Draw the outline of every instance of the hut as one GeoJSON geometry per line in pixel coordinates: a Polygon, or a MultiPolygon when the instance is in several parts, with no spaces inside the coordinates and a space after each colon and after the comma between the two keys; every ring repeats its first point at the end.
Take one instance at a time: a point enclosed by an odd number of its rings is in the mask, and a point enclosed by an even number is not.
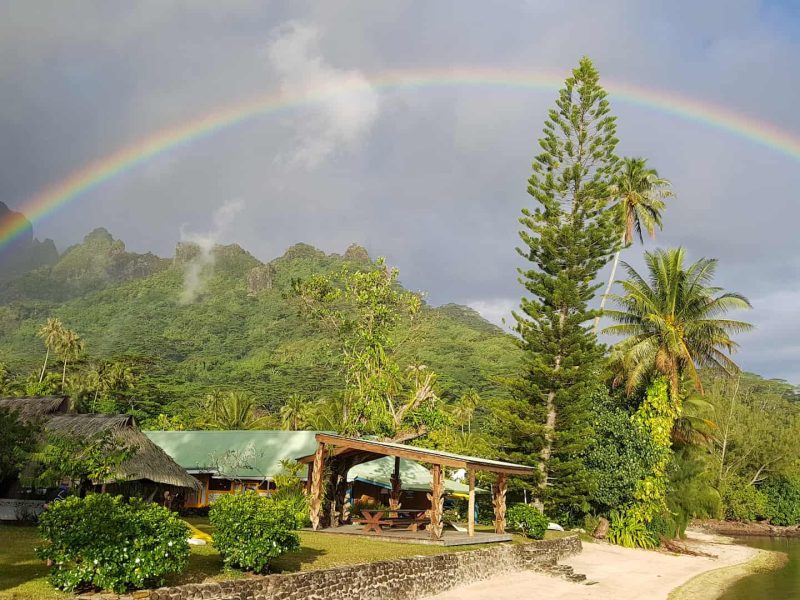
{"type": "MultiPolygon", "coordinates": [[[[248,489],[267,496],[275,487],[274,478],[285,470],[281,461],[292,461],[298,457],[313,453],[317,446],[316,431],[249,430],[245,431],[149,431],[143,432],[200,482],[202,489],[197,493],[189,495],[185,504],[186,508],[205,508],[221,496],[248,489]]],[[[354,466],[346,475],[351,498],[355,501],[363,498],[379,503],[386,503],[392,484],[394,469],[394,459],[386,457],[354,466]]],[[[432,482],[430,472],[415,461],[402,459],[399,466],[401,472],[403,501],[406,506],[425,506],[432,482]]],[[[448,494],[466,496],[469,490],[468,486],[454,481],[446,480],[445,487],[448,494]]],[[[299,475],[302,481],[307,477],[304,468],[299,475]]]]}
{"type": "Polygon", "coordinates": [[[68,399],[64,397],[52,396],[46,397],[25,397],[21,398],[13,397],[0,397],[0,409],[4,409],[16,413],[17,417],[25,422],[39,421],[43,420],[52,415],[68,413],[70,404],[68,399]]]}
{"type": "MultiPolygon", "coordinates": [[[[82,414],[54,414],[44,422],[44,429],[49,432],[87,438],[108,432],[121,445],[133,451],[129,457],[119,465],[118,471],[111,480],[104,482],[92,482],[96,485],[108,487],[110,491],[131,492],[135,490],[139,492],[165,488],[175,488],[175,492],[187,493],[197,491],[200,487],[196,479],[191,476],[166,453],[137,428],[134,417],[126,415],[82,414]]],[[[136,495],[152,496],[152,494],[137,493],[136,495]]]]}
{"type": "MultiPolygon", "coordinates": [[[[131,455],[119,465],[117,473],[106,481],[91,482],[94,486],[112,492],[154,499],[168,489],[172,495],[192,493],[200,487],[198,482],[139,430],[133,417],[128,415],[80,414],[70,413],[68,399],[55,397],[40,398],[0,398],[0,408],[13,412],[23,421],[38,423],[44,432],[69,435],[87,439],[107,432],[123,446],[131,450],[131,455]]],[[[33,486],[33,481],[24,475],[6,484],[0,492],[0,497],[18,501],[28,500],[40,507],[42,498],[47,497],[48,490],[33,486]]],[[[1,509],[0,518],[9,518],[1,509]]],[[[19,501],[13,505],[18,509],[19,501]]]]}

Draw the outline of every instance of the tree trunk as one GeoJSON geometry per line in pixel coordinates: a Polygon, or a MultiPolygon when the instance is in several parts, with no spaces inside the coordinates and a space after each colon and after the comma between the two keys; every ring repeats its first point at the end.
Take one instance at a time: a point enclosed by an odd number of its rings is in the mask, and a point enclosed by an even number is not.
{"type": "MultiPolygon", "coordinates": [[[[548,464],[552,454],[552,447],[557,417],[557,410],[554,402],[555,396],[555,390],[550,390],[547,395],[546,405],[547,413],[544,435],[544,444],[540,454],[540,458],[538,467],[541,475],[541,480],[538,486],[542,491],[547,487],[548,475],[548,464]]],[[[554,372],[559,371],[562,359],[561,353],[555,356],[554,372]]],[[[540,511],[544,512],[544,504],[541,496],[534,500],[534,504],[540,511]]],[[[559,328],[563,331],[563,325],[567,316],[566,311],[562,310],[559,319],[559,328]]]]}
{"type": "Polygon", "coordinates": [[[64,362],[62,376],[62,393],[64,392],[63,388],[65,384],[65,379],[67,364],[68,361],[65,358],[64,362]]]}
{"type": "Polygon", "coordinates": [[[39,379],[39,383],[42,383],[43,379],[45,373],[49,358],[49,347],[47,347],[46,356],[43,367],[41,371],[39,379]]]}
{"type": "Polygon", "coordinates": [[[736,397],[737,396],[740,382],[740,378],[738,376],[735,390],[731,398],[731,402],[723,436],[720,460],[720,466],[717,484],[718,490],[721,485],[723,477],[724,466],[727,450],[728,441],[730,426],[733,414],[736,397]]]}
{"type": "Polygon", "coordinates": [[[623,233],[620,249],[615,254],[609,279],[605,290],[601,299],[599,310],[601,312],[595,318],[593,328],[595,335],[597,335],[601,316],[603,310],[614,281],[622,249],[624,248],[625,234],[623,233]]]}

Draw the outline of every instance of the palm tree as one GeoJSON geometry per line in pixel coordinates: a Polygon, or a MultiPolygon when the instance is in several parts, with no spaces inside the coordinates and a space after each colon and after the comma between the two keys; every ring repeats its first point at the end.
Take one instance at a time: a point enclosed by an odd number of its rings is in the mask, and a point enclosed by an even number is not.
{"type": "Polygon", "coordinates": [[[61,355],[63,361],[62,382],[62,388],[66,380],[66,370],[68,362],[76,360],[80,355],[84,348],[84,343],[79,334],[73,330],[63,330],[63,334],[58,341],[56,348],[57,352],[61,355]]]}
{"type": "Polygon", "coordinates": [[[40,384],[43,380],[49,358],[50,351],[56,349],[64,335],[65,331],[63,324],[58,318],[48,318],[46,324],[39,330],[38,335],[43,341],[46,348],[46,357],[39,378],[40,384]]]}
{"type": "Polygon", "coordinates": [[[656,170],[647,168],[646,159],[640,158],[624,158],[622,168],[610,188],[611,195],[617,199],[616,209],[619,210],[622,230],[620,245],[614,257],[610,277],[600,304],[600,312],[594,322],[594,330],[597,334],[600,318],[615,278],[621,251],[632,244],[635,236],[643,243],[643,231],[647,231],[651,238],[655,238],[655,229],[662,227],[661,213],[665,206],[664,199],[673,196],[669,181],[659,177],[656,170]]]}
{"type": "Polygon", "coordinates": [[[307,406],[304,400],[300,394],[293,393],[289,395],[284,405],[280,410],[280,415],[283,428],[289,430],[296,431],[302,429],[305,425],[305,419],[307,411],[307,406]]]}
{"type": "Polygon", "coordinates": [[[464,433],[464,425],[467,425],[466,433],[471,433],[471,422],[474,416],[476,410],[481,401],[480,394],[473,388],[469,388],[461,397],[458,402],[453,408],[453,415],[461,427],[461,432],[464,433]]]}
{"type": "Polygon", "coordinates": [[[247,392],[232,391],[225,393],[215,393],[207,396],[205,406],[206,415],[210,425],[216,429],[229,430],[239,430],[258,429],[269,424],[268,416],[258,417],[256,413],[257,405],[255,398],[247,392]]]}
{"type": "Polygon", "coordinates": [[[649,273],[647,280],[624,262],[629,279],[620,282],[626,294],[610,296],[621,309],[607,311],[607,315],[619,323],[603,329],[606,333],[629,336],[614,348],[624,369],[627,389],[629,393],[653,376],[663,375],[669,383],[671,396],[677,401],[681,376],[686,373],[697,390],[702,394],[703,388],[696,367],[717,368],[731,375],[739,368],[729,356],[739,345],[731,339],[730,334],[751,330],[752,326],[748,323],[723,317],[731,310],[751,308],[749,301],[743,296],[710,285],[718,262],[712,259],[701,259],[688,267],[684,266],[685,251],[681,248],[644,253],[649,273]]]}

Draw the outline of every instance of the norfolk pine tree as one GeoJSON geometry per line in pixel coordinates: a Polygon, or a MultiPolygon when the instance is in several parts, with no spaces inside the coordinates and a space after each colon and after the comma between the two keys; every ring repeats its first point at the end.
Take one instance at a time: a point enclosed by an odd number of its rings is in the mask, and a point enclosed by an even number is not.
{"type": "Polygon", "coordinates": [[[520,281],[529,294],[521,299],[520,312],[513,314],[526,358],[519,389],[532,408],[531,417],[541,423],[541,448],[537,460],[540,472],[539,499],[554,516],[568,517],[587,508],[586,498],[590,484],[585,466],[577,456],[592,441],[590,396],[592,388],[599,384],[604,353],[589,325],[596,313],[586,306],[601,285],[594,283],[599,270],[607,263],[619,244],[618,219],[610,208],[609,187],[617,170],[615,123],[604,90],[598,84],[599,75],[589,58],[583,58],[559,94],[555,109],[550,109],[539,144],[542,151],[534,160],[527,190],[537,203],[533,209],[522,209],[520,236],[524,245],[516,250],[531,263],[530,268],[520,269],[520,281]]]}

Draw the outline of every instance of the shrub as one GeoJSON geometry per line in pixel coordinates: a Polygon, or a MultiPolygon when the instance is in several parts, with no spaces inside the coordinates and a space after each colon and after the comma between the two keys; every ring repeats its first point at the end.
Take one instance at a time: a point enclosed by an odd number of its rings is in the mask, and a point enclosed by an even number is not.
{"type": "Polygon", "coordinates": [[[593,424],[595,431],[595,443],[591,444],[582,454],[585,464],[593,479],[589,500],[593,513],[606,514],[615,507],[628,505],[633,501],[637,483],[650,474],[657,459],[657,450],[650,435],[641,427],[632,427],[630,417],[626,411],[612,405],[610,399],[601,397],[596,400],[593,424]]]}
{"type": "Polygon", "coordinates": [[[769,480],[761,489],[766,499],[765,515],[771,523],[777,525],[788,526],[800,523],[800,477],[781,477],[769,480]]]}
{"type": "Polygon", "coordinates": [[[650,549],[656,547],[658,544],[655,534],[648,529],[645,523],[632,514],[627,512],[611,511],[610,516],[610,523],[608,535],[608,540],[612,543],[625,547],[632,548],[643,548],[650,549]]]}
{"type": "Polygon", "coordinates": [[[766,515],[767,507],[767,496],[760,490],[742,480],[737,479],[727,483],[722,490],[722,494],[725,511],[725,518],[729,520],[742,521],[754,521],[766,515]]]}
{"type": "Polygon", "coordinates": [[[175,515],[163,507],[137,499],[125,500],[121,497],[104,494],[92,494],[82,499],[74,496],[53,504],[39,517],[39,531],[46,544],[36,549],[40,558],[54,561],[49,580],[55,587],[68,591],[96,588],[118,592],[161,584],[167,574],[180,572],[186,567],[189,555],[188,526],[175,515]]]}
{"type": "Polygon", "coordinates": [[[251,491],[245,493],[224,496],[216,501],[209,511],[210,522],[214,528],[213,543],[222,556],[226,565],[259,573],[266,572],[271,561],[285,552],[299,549],[299,537],[294,531],[298,526],[295,508],[291,503],[261,496],[251,491]]]}
{"type": "Polygon", "coordinates": [[[276,500],[281,501],[290,506],[296,518],[298,527],[306,527],[311,525],[310,517],[308,497],[305,492],[304,482],[299,478],[300,467],[304,466],[296,462],[283,460],[281,464],[283,468],[283,472],[274,477],[276,489],[272,497],[276,500]]]}
{"type": "Polygon", "coordinates": [[[535,539],[543,539],[550,521],[535,507],[529,504],[520,503],[510,507],[506,513],[507,523],[511,530],[522,532],[526,536],[535,539]]]}

